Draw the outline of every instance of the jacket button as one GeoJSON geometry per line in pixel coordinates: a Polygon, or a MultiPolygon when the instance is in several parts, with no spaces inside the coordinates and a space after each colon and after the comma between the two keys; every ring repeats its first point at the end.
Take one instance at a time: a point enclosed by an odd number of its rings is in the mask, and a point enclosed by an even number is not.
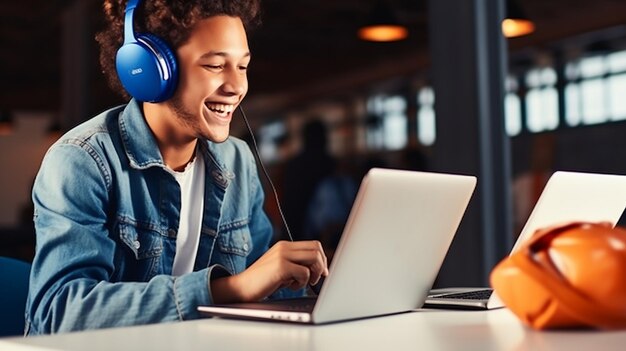
{"type": "Polygon", "coordinates": [[[212,173],[213,178],[217,184],[223,187],[227,187],[229,181],[227,177],[218,170],[213,170],[212,173]]]}
{"type": "Polygon", "coordinates": [[[139,241],[135,241],[134,240],[133,245],[135,249],[139,249],[141,245],[139,241]]]}

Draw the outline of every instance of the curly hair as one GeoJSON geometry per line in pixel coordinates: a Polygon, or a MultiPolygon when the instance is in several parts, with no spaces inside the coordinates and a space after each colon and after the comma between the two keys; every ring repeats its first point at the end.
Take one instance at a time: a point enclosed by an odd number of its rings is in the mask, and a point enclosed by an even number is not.
{"type": "MultiPolygon", "coordinates": [[[[193,28],[198,21],[217,15],[225,15],[240,18],[247,31],[260,24],[260,5],[259,0],[147,0],[141,2],[136,9],[134,17],[134,28],[136,33],[151,33],[161,38],[174,51],[186,42],[193,28]]],[[[123,43],[124,15],[127,0],[105,0],[103,5],[105,25],[104,29],[95,35],[100,47],[100,65],[110,87],[125,98],[129,98],[118,77],[116,70],[116,53],[123,43]]]]}

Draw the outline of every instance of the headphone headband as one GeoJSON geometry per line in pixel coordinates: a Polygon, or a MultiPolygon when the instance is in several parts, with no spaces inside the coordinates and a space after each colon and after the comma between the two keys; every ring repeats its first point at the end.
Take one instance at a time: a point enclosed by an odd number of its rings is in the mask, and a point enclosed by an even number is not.
{"type": "Polygon", "coordinates": [[[139,5],[140,0],[129,0],[125,10],[124,29],[124,43],[137,42],[134,32],[133,23],[134,25],[134,9],[139,5]]]}
{"type": "Polygon", "coordinates": [[[129,0],[127,3],[126,9],[129,10],[129,9],[133,9],[137,7],[141,0],[129,0]]]}

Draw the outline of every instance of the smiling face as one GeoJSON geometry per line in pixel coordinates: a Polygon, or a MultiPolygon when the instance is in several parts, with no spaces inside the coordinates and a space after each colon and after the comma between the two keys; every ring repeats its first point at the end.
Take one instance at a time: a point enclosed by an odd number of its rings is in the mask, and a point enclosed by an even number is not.
{"type": "Polygon", "coordinates": [[[223,142],[228,138],[233,111],[242,101],[248,90],[247,67],[250,61],[250,54],[245,30],[242,22],[239,18],[226,16],[214,16],[201,21],[195,26],[188,41],[177,49],[177,56],[180,73],[178,86],[175,95],[164,103],[171,117],[151,121],[167,128],[153,128],[154,133],[159,134],[159,129],[167,135],[165,139],[181,141],[189,141],[198,138],[205,138],[215,142],[223,142]]]}

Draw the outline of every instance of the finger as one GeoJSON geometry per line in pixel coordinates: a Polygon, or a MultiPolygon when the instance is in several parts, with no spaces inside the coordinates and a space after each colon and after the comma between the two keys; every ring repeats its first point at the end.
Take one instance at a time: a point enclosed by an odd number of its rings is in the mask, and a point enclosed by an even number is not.
{"type": "Polygon", "coordinates": [[[273,247],[277,247],[279,248],[283,247],[287,247],[294,250],[321,250],[321,243],[316,240],[308,240],[296,241],[290,242],[292,241],[286,241],[282,240],[277,242],[273,247]]]}
{"type": "Polygon", "coordinates": [[[318,252],[318,256],[317,260],[313,265],[309,266],[310,270],[310,275],[309,284],[314,285],[320,280],[321,276],[324,276],[328,274],[328,269],[326,265],[325,255],[321,252],[318,252]]]}
{"type": "Polygon", "coordinates": [[[278,243],[273,247],[274,253],[283,259],[309,268],[310,272],[309,284],[316,284],[319,280],[321,276],[328,276],[327,258],[323,251],[322,244],[318,241],[290,242],[283,241],[278,243]]]}
{"type": "Polygon", "coordinates": [[[308,267],[311,271],[312,278],[316,281],[322,275],[328,275],[328,269],[326,264],[326,260],[325,256],[323,252],[312,250],[300,250],[298,251],[288,251],[283,253],[283,258],[288,261],[294,263],[308,267]]]}
{"type": "Polygon", "coordinates": [[[303,265],[310,266],[317,264],[321,267],[324,267],[323,253],[313,250],[291,250],[287,251],[283,251],[281,254],[283,259],[285,260],[303,265]]]}
{"type": "Polygon", "coordinates": [[[302,289],[304,286],[297,281],[295,280],[294,280],[288,285],[287,286],[288,288],[295,291],[302,289]]]}
{"type": "Polygon", "coordinates": [[[283,285],[295,290],[302,288],[309,282],[311,273],[309,268],[292,262],[287,262],[283,267],[283,285]]]}
{"type": "Polygon", "coordinates": [[[284,253],[301,251],[310,252],[319,252],[323,258],[324,266],[327,266],[327,258],[324,252],[323,247],[319,241],[298,241],[294,242],[280,241],[270,249],[276,254],[284,254],[284,253]]]}
{"type": "Polygon", "coordinates": [[[320,280],[322,275],[320,271],[320,274],[319,274],[314,271],[311,271],[311,272],[308,284],[311,285],[316,285],[319,281],[320,280]]]}
{"type": "Polygon", "coordinates": [[[318,251],[321,257],[322,266],[323,270],[322,275],[327,276],[329,272],[328,267],[328,260],[323,248],[322,243],[318,241],[314,241],[318,249],[318,251]]]}
{"type": "Polygon", "coordinates": [[[319,241],[304,241],[300,242],[281,242],[279,246],[277,243],[277,250],[280,253],[285,254],[293,252],[304,253],[306,252],[311,253],[318,253],[322,259],[323,265],[326,266],[327,264],[327,258],[325,254],[322,246],[319,241]]]}

